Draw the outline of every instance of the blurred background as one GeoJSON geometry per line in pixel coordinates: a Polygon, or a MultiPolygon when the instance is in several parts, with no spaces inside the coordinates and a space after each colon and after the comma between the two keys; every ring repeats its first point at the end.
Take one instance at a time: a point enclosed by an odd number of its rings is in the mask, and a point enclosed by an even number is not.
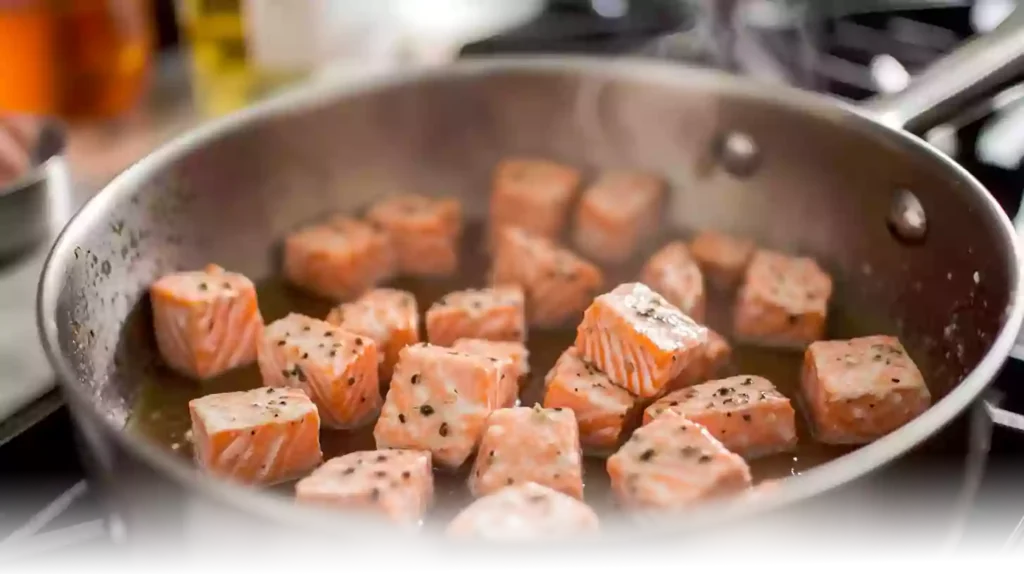
{"type": "MultiPolygon", "coordinates": [[[[48,245],[73,212],[120,171],[167,140],[204,121],[236,111],[281,91],[334,76],[385,73],[422,66],[440,66],[459,58],[521,53],[578,53],[650,57],[715,68],[854,100],[903,89],[916,72],[971,38],[988,33],[1018,6],[1012,0],[176,0],[0,0],[0,524],[28,522],[11,536],[27,536],[45,528],[34,517],[40,508],[62,507],[48,515],[53,528],[94,524],[88,502],[80,512],[63,512],[76,500],[88,500],[68,420],[37,339],[33,311],[36,283],[48,245]],[[39,499],[3,500],[3,476],[39,475],[39,499]],[[45,215],[45,225],[28,225],[24,207],[45,215]]],[[[984,182],[1011,217],[1018,217],[1024,185],[1020,159],[1024,156],[1024,88],[1017,86],[960,115],[925,136],[984,182]]]]}

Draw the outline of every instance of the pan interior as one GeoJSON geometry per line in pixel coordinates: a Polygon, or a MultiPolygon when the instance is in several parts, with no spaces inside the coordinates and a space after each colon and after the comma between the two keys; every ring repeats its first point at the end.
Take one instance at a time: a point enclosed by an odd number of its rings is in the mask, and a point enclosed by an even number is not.
{"type": "MultiPolygon", "coordinates": [[[[73,222],[67,237],[75,246],[54,263],[64,282],[56,305],[59,346],[72,365],[76,386],[90,395],[99,413],[138,436],[158,441],[187,464],[187,400],[201,393],[259,385],[255,368],[239,370],[203,388],[168,373],[156,356],[145,289],[160,274],[216,263],[259,281],[262,309],[268,322],[293,309],[323,316],[328,306],[285,286],[277,276],[280,240],[297,226],[339,211],[355,213],[382,195],[403,191],[460,197],[469,218],[460,276],[440,281],[402,280],[396,284],[416,292],[422,310],[448,290],[482,285],[488,260],[479,248],[492,168],[501,157],[524,154],[566,161],[593,173],[602,168],[626,167],[647,170],[667,178],[672,190],[664,215],[662,239],[687,237],[705,227],[748,236],[766,247],[813,257],[835,277],[836,291],[829,326],[830,338],[885,333],[899,335],[939,399],[981,360],[999,331],[1013,296],[1013,259],[996,214],[948,163],[852,114],[821,105],[817,99],[789,102],[772,91],[692,71],[605,65],[498,67],[472,73],[442,73],[321,100],[236,125],[145,164],[146,174],[114,183],[101,216],[73,222]],[[927,214],[928,236],[918,244],[897,241],[886,222],[892,200],[900,189],[913,191],[927,214]],[[745,133],[760,150],[758,168],[749,176],[732,176],[717,156],[723,135],[745,133]]],[[[794,398],[801,355],[740,348],[735,368],[768,376],[794,398]]],[[[530,334],[534,381],[523,397],[526,405],[538,398],[540,380],[573,337],[572,329],[530,334]]],[[[754,465],[759,478],[788,476],[847,452],[818,446],[809,445],[793,456],[775,457],[754,465]]],[[[326,436],[328,453],[373,446],[368,432],[326,436]]],[[[588,499],[600,508],[608,503],[599,461],[588,471],[588,499]]],[[[728,301],[712,299],[710,325],[728,335],[728,301]]],[[[634,279],[649,249],[629,264],[608,270],[611,282],[634,279]]],[[[455,478],[444,492],[457,499],[465,494],[455,478]]]]}

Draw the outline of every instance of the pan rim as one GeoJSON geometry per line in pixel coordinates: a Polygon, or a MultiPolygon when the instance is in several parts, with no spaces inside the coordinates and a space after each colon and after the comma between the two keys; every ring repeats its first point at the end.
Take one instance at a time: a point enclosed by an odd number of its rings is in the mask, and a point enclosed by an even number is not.
{"type": "MultiPolygon", "coordinates": [[[[58,347],[56,309],[76,240],[86,236],[94,221],[103,217],[109,206],[131,196],[150,175],[195,148],[254,123],[359,94],[434,80],[519,72],[565,72],[643,80],[668,86],[713,84],[719,94],[746,93],[755,98],[817,114],[835,117],[858,128],[876,131],[893,143],[930,160],[982,196],[983,205],[995,215],[1013,257],[1020,262],[1021,248],[1011,222],[986,188],[961,166],[919,138],[883,124],[864,111],[833,97],[738,77],[719,71],[638,57],[564,56],[473,57],[444,67],[394,72],[352,79],[336,78],[298,88],[233,114],[208,122],[167,142],[123,171],[84,204],[63,228],[47,256],[39,282],[36,305],[38,330],[47,357],[67,397],[121,448],[164,475],[191,496],[208,497],[281,524],[350,524],[349,515],[301,509],[276,494],[238,486],[206,475],[148,441],[130,434],[100,413],[92,397],[77,380],[70,362],[58,347]]],[[[879,440],[779,483],[770,497],[762,497],[728,511],[724,518],[729,520],[799,503],[858,479],[885,466],[946,425],[980,396],[1007,359],[1024,321],[1020,268],[1013,264],[1011,296],[1000,331],[978,364],[947,394],[919,417],[879,440]]],[[[675,518],[672,525],[682,531],[705,516],[703,511],[699,515],[675,518]]],[[[367,523],[359,521],[356,527],[367,532],[367,523]]],[[[578,548],[576,544],[561,545],[564,550],[578,548]]],[[[709,516],[717,505],[707,505],[709,516]]]]}

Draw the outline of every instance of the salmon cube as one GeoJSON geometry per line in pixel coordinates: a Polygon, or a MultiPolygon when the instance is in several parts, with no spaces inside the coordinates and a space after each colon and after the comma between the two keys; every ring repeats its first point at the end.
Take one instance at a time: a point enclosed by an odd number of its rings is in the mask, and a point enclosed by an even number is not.
{"type": "Polygon", "coordinates": [[[599,520],[597,514],[587,505],[578,499],[537,483],[527,482],[503,488],[489,495],[479,498],[464,509],[450,522],[446,532],[449,537],[463,539],[478,539],[507,542],[563,539],[569,537],[593,534],[599,530],[599,520]]]}
{"type": "Polygon", "coordinates": [[[647,262],[642,272],[642,281],[695,321],[704,323],[706,313],[706,295],[703,276],[701,271],[685,243],[678,241],[668,244],[655,253],[647,262]]]}
{"type": "Polygon", "coordinates": [[[449,346],[461,338],[474,338],[498,341],[523,341],[526,335],[525,316],[525,298],[522,288],[512,285],[493,288],[473,289],[449,293],[427,310],[425,320],[428,340],[434,345],[449,346]]]}
{"type": "Polygon", "coordinates": [[[824,336],[829,302],[833,289],[832,278],[810,258],[789,256],[774,252],[761,250],[756,253],[748,268],[744,282],[740,289],[735,306],[733,331],[736,339],[744,342],[768,347],[803,348],[824,336]]]}
{"type": "Polygon", "coordinates": [[[200,380],[208,379],[255,361],[257,345],[263,331],[263,321],[257,302],[257,294],[253,283],[243,275],[226,271],[215,265],[209,265],[203,270],[169,274],[156,281],[150,288],[154,333],[159,353],[167,366],[183,375],[200,380]]]}
{"type": "Polygon", "coordinates": [[[264,385],[271,387],[292,387],[304,390],[316,404],[324,426],[339,429],[355,428],[366,425],[378,411],[382,403],[378,374],[378,349],[372,338],[345,331],[325,321],[294,313],[267,325],[258,353],[258,362],[264,385]]]}
{"type": "Polygon", "coordinates": [[[398,272],[403,275],[432,277],[450,275],[457,269],[459,246],[463,225],[462,205],[456,200],[451,198],[438,199],[414,194],[402,194],[385,199],[372,207],[367,214],[367,220],[386,232],[390,238],[395,254],[398,272]]]}
{"type": "Polygon", "coordinates": [[[667,412],[677,413],[704,427],[727,448],[749,460],[773,454],[791,451],[797,444],[795,413],[789,399],[780,393],[771,382],[762,377],[743,375],[711,381],[671,393],[650,405],[644,412],[644,425],[667,412]]]}
{"type": "Polygon", "coordinates": [[[353,302],[340,304],[332,309],[326,318],[327,322],[349,332],[368,337],[374,340],[377,346],[380,364],[379,373],[380,382],[385,386],[390,379],[400,350],[406,346],[419,342],[419,313],[415,297],[409,292],[388,288],[377,288],[367,292],[353,302]]]}
{"type": "Polygon", "coordinates": [[[729,451],[702,426],[674,413],[666,413],[634,432],[631,438],[608,460],[606,465],[615,499],[624,507],[634,510],[674,511],[689,507],[700,502],[740,493],[751,486],[752,479],[749,467],[742,457],[729,451]]]}
{"type": "Polygon", "coordinates": [[[667,393],[707,381],[718,376],[726,369],[730,362],[732,354],[732,348],[728,341],[721,335],[708,327],[707,332],[707,341],[703,348],[700,358],[688,364],[665,388],[662,392],[667,393]]]}
{"type": "Polygon", "coordinates": [[[201,469],[213,475],[246,484],[267,485],[288,481],[299,477],[321,463],[322,453],[319,440],[320,420],[316,406],[300,389],[259,388],[252,390],[211,394],[191,400],[188,405],[191,422],[191,432],[195,460],[201,469]]]}
{"type": "Polygon", "coordinates": [[[820,341],[811,344],[805,352],[801,383],[802,397],[817,439],[822,443],[856,445],[869,443],[897,429],[923,412],[931,405],[931,395],[920,372],[897,337],[878,335],[837,341],[820,341]]]}
{"type": "Polygon", "coordinates": [[[488,417],[497,408],[503,372],[501,364],[484,356],[464,353],[444,347],[422,343],[404,348],[401,352],[381,414],[373,431],[378,448],[418,449],[432,452],[434,463],[449,469],[457,469],[472,455],[480,441],[488,417]]]}
{"type": "Polygon", "coordinates": [[[525,345],[519,342],[503,341],[493,341],[482,339],[459,339],[451,346],[454,350],[471,354],[478,354],[502,362],[503,374],[499,403],[499,407],[511,407],[517,404],[521,381],[530,373],[529,360],[529,352],[525,345]]]}
{"type": "Polygon", "coordinates": [[[707,340],[707,329],[694,321],[660,295],[641,283],[626,283],[596,298],[587,310],[577,330],[575,346],[586,360],[608,375],[611,380],[642,399],[654,397],[690,363],[702,360],[703,350],[707,340]]]}
{"type": "Polygon", "coordinates": [[[475,497],[483,496],[517,483],[534,482],[582,499],[583,489],[581,456],[577,423],[573,412],[565,408],[548,409],[535,404],[533,407],[519,407],[498,409],[489,417],[468,482],[470,491],[475,497]]]}
{"type": "Polygon", "coordinates": [[[387,236],[367,223],[341,216],[332,218],[328,223],[303,228],[289,235],[285,240],[283,260],[284,275],[290,283],[315,295],[334,300],[347,300],[357,296],[394,275],[395,267],[393,249],[387,236]]]}
{"type": "Polygon", "coordinates": [[[581,175],[578,169],[547,160],[527,158],[510,158],[500,162],[494,172],[490,210],[492,239],[496,239],[504,227],[517,227],[539,236],[554,240],[560,237],[567,221],[571,205],[581,180],[581,175]]]}
{"type": "Polygon", "coordinates": [[[622,263],[630,259],[657,231],[665,188],[662,180],[644,173],[625,171],[610,171],[604,173],[584,191],[577,209],[574,230],[574,244],[581,253],[593,260],[605,263],[622,263]]]}
{"type": "Polygon", "coordinates": [[[542,404],[547,408],[565,408],[574,412],[579,428],[580,443],[585,453],[591,455],[604,456],[614,451],[628,431],[636,412],[637,398],[628,391],[616,385],[604,374],[591,364],[583,360],[576,348],[568,348],[545,377],[545,393],[542,404]]]}
{"type": "Polygon", "coordinates": [[[736,287],[743,278],[745,271],[755,252],[755,243],[749,239],[727,235],[716,231],[704,231],[697,235],[691,243],[690,248],[694,258],[702,269],[710,284],[715,287],[725,290],[736,287]]]}
{"type": "Polygon", "coordinates": [[[540,328],[550,328],[562,326],[579,316],[590,302],[603,283],[603,275],[598,267],[551,241],[515,228],[505,229],[497,247],[491,271],[491,282],[495,285],[516,285],[522,288],[525,294],[527,320],[530,325],[540,328]]]}
{"type": "Polygon", "coordinates": [[[379,450],[354,452],[330,459],[295,485],[296,501],[341,510],[374,512],[400,525],[418,525],[433,502],[434,485],[430,453],[416,450],[379,450]]]}

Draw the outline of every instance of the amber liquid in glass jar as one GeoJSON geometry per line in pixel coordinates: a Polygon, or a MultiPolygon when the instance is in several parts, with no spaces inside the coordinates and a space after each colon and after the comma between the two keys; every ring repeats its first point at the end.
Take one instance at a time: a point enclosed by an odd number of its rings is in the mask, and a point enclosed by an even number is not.
{"type": "Polygon", "coordinates": [[[148,83],[154,37],[151,28],[151,0],[4,0],[0,7],[0,109],[58,116],[71,121],[109,119],[130,110],[139,100],[148,83]]]}

